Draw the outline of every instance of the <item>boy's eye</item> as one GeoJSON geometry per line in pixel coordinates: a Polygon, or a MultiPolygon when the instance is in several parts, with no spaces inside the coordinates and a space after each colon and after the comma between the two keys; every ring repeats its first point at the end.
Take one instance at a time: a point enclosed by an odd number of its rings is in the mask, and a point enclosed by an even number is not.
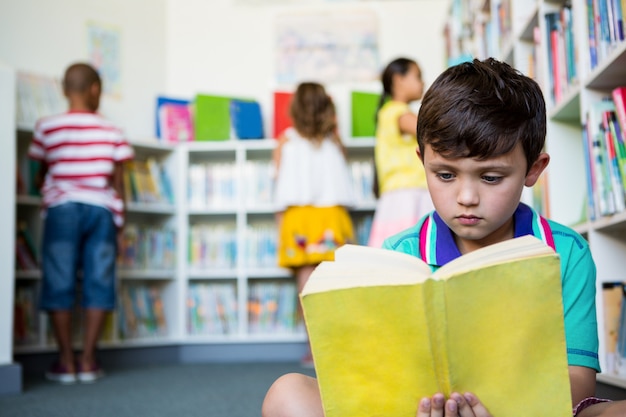
{"type": "Polygon", "coordinates": [[[454,175],[450,173],[437,173],[437,177],[444,181],[448,181],[453,179],[454,177],[454,175]]]}
{"type": "Polygon", "coordinates": [[[482,177],[483,181],[484,181],[491,184],[495,183],[499,183],[497,182],[501,181],[502,177],[498,176],[484,176],[482,177]]]}

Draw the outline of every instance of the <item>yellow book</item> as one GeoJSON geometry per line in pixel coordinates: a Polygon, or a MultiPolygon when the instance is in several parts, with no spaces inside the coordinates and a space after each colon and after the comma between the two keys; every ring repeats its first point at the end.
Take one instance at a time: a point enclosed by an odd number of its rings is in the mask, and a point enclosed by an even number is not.
{"type": "Polygon", "coordinates": [[[392,251],[361,246],[345,245],[337,250],[334,262],[323,262],[315,270],[302,291],[301,298],[319,385],[326,417],[415,417],[419,399],[438,393],[475,392],[494,416],[571,416],[571,401],[564,329],[559,256],[550,248],[531,235],[493,245],[462,256],[432,273],[427,265],[416,257],[392,251]]]}

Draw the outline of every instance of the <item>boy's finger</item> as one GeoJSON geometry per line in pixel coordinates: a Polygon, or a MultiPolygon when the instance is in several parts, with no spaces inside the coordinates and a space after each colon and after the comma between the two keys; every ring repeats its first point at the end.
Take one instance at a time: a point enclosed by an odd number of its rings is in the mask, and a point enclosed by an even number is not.
{"type": "Polygon", "coordinates": [[[431,399],[429,398],[423,398],[420,402],[418,408],[417,414],[416,417],[431,417],[431,399]]]}
{"type": "Polygon", "coordinates": [[[476,417],[493,417],[484,405],[480,401],[477,396],[471,393],[464,393],[464,397],[471,407],[475,416],[476,417]]]}

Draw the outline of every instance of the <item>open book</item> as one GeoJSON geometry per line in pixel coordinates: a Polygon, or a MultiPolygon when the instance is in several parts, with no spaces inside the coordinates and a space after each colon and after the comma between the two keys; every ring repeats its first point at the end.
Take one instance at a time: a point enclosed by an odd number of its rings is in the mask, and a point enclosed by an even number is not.
{"type": "Polygon", "coordinates": [[[525,236],[480,249],[454,260],[433,273],[425,263],[416,257],[392,251],[361,246],[346,245],[336,250],[334,262],[324,262],[317,267],[302,291],[301,298],[323,404],[326,417],[414,417],[420,399],[438,392],[475,392],[494,416],[571,416],[571,402],[561,294],[560,265],[558,254],[533,236],[525,236]]]}

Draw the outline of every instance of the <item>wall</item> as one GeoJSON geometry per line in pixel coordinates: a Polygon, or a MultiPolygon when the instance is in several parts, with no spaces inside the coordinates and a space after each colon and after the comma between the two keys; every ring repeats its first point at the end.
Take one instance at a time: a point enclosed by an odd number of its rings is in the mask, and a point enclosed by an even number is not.
{"type": "MultiPolygon", "coordinates": [[[[427,85],[445,68],[443,26],[449,2],[443,0],[387,1],[344,1],[330,5],[322,1],[310,1],[314,6],[289,6],[290,1],[257,1],[261,6],[244,6],[242,0],[178,0],[167,2],[167,36],[166,89],[168,94],[184,98],[191,98],[198,92],[251,97],[261,101],[267,125],[271,115],[271,93],[277,86],[273,79],[274,69],[274,19],[277,14],[284,11],[331,10],[342,13],[358,8],[371,8],[379,14],[379,49],[382,66],[395,57],[402,55],[416,59],[420,63],[427,85]]],[[[345,101],[350,85],[329,85],[329,89],[338,103],[340,114],[340,126],[345,137],[348,133],[349,116],[345,101]]],[[[380,84],[376,82],[360,87],[379,92],[380,84]]]]}
{"type": "Polygon", "coordinates": [[[96,0],[0,0],[0,61],[15,69],[60,78],[69,63],[88,59],[87,34],[87,22],[91,21],[118,29],[121,34],[121,71],[122,95],[119,99],[103,96],[101,112],[124,129],[130,139],[140,139],[153,136],[153,119],[154,97],[163,89],[165,81],[165,0],[110,0],[105,2],[96,0]]]}

